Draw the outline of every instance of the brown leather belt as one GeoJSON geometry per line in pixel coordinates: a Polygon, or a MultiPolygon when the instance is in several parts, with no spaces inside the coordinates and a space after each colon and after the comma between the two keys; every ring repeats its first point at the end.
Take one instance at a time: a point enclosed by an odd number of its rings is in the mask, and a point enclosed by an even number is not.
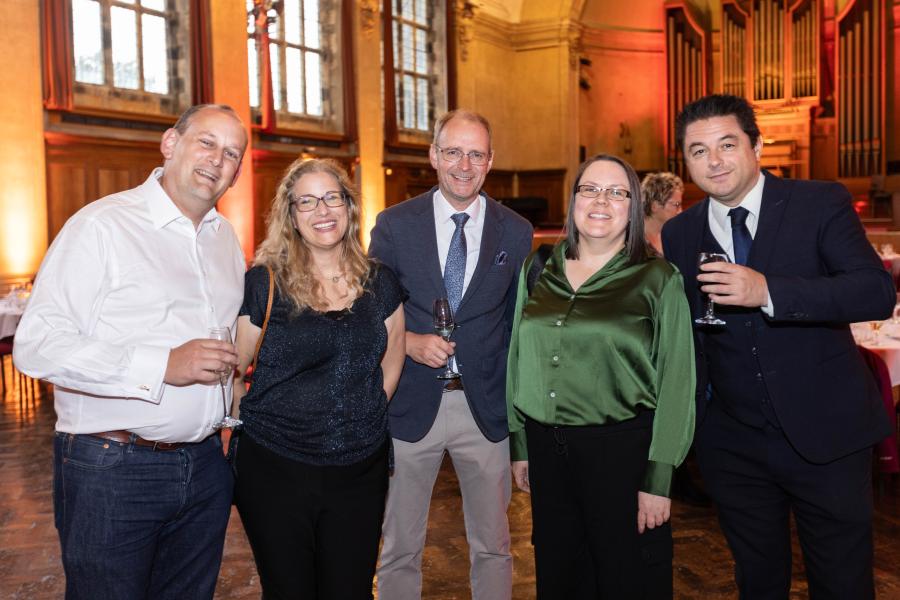
{"type": "Polygon", "coordinates": [[[448,380],[443,389],[444,392],[455,391],[463,391],[464,387],[462,381],[462,377],[448,380]]]}
{"type": "Polygon", "coordinates": [[[137,446],[146,447],[150,448],[155,451],[167,451],[176,450],[194,444],[186,442],[176,443],[164,442],[147,440],[130,432],[123,430],[117,430],[98,433],[86,434],[93,437],[125,444],[132,443],[137,446]]]}

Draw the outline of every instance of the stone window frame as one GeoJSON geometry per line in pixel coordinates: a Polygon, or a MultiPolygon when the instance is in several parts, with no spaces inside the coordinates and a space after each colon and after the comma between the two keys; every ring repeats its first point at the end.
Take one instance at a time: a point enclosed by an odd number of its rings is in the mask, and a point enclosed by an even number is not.
{"type": "MultiPolygon", "coordinates": [[[[314,115],[288,112],[286,102],[284,46],[283,33],[284,29],[282,15],[278,15],[276,22],[280,32],[279,39],[269,41],[270,46],[276,43],[281,49],[279,63],[279,90],[272,90],[272,94],[281,94],[281,107],[275,111],[273,100],[271,106],[261,105],[266,101],[262,93],[262,78],[268,75],[259,67],[264,64],[259,55],[262,50],[257,40],[257,79],[256,84],[261,106],[251,107],[252,119],[256,127],[271,132],[316,134],[330,138],[335,137],[344,138],[352,131],[352,125],[348,123],[347,107],[349,99],[345,96],[351,91],[346,89],[348,69],[352,69],[352,40],[347,39],[348,31],[343,21],[349,16],[343,5],[346,0],[319,0],[320,48],[316,51],[322,58],[321,69],[323,115],[314,115]],[[267,112],[272,116],[266,119],[267,112]]],[[[249,54],[251,41],[255,37],[249,25],[247,35],[249,54]]],[[[291,44],[304,50],[309,49],[291,44]]]]}
{"type": "Polygon", "coordinates": [[[403,127],[400,111],[401,86],[400,79],[406,72],[395,65],[395,50],[394,23],[401,20],[393,13],[402,0],[384,0],[382,7],[383,33],[383,79],[382,83],[385,115],[385,142],[389,150],[400,151],[427,148],[431,142],[433,125],[439,115],[452,108],[455,102],[454,73],[452,58],[454,51],[453,37],[450,33],[453,29],[455,0],[425,0],[429,11],[427,43],[429,58],[428,80],[430,95],[427,129],[412,129],[403,127]]]}
{"type": "MultiPolygon", "coordinates": [[[[143,8],[140,3],[130,4],[114,0],[96,0],[100,5],[106,82],[100,85],[75,81],[73,15],[74,5],[67,1],[68,11],[69,43],[73,45],[69,50],[70,63],[64,68],[69,69],[72,94],[72,109],[93,112],[130,113],[163,118],[176,117],[192,104],[190,36],[190,0],[166,0],[166,9],[163,15],[166,20],[168,45],[167,49],[169,93],[163,94],[117,87],[113,84],[110,76],[112,59],[111,54],[110,9],[114,5],[139,12],[160,13],[143,8]]],[[[137,53],[141,57],[141,49],[138,45],[137,53]]]]}

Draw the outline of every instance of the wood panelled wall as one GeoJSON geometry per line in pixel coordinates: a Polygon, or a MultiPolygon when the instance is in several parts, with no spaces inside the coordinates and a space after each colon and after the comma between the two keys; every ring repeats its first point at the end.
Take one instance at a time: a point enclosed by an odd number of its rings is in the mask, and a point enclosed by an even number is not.
{"type": "Polygon", "coordinates": [[[152,170],[163,162],[158,143],[122,142],[108,139],[78,138],[71,136],[46,133],[46,144],[47,194],[48,210],[48,234],[51,242],[70,216],[89,203],[110,194],[132,188],[144,182],[152,170]]]}

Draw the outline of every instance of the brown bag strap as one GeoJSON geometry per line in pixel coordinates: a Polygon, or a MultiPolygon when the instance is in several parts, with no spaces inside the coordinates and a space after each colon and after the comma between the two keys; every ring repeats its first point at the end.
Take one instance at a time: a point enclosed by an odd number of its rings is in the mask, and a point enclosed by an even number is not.
{"type": "Polygon", "coordinates": [[[264,320],[254,353],[252,364],[252,373],[255,374],[258,357],[263,340],[266,332],[270,317],[273,302],[275,282],[274,281],[274,274],[272,268],[266,264],[269,278],[269,284],[267,304],[264,320]]]}

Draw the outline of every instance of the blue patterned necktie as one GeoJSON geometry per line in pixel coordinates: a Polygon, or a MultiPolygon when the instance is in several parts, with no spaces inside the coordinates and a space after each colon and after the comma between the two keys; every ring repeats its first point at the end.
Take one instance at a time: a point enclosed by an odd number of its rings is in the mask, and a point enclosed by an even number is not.
{"type": "Polygon", "coordinates": [[[735,263],[746,266],[748,259],[753,240],[746,224],[746,220],[749,214],[748,209],[741,207],[737,207],[729,210],[728,215],[731,221],[734,257],[735,263]]]}
{"type": "Polygon", "coordinates": [[[457,227],[452,236],[446,259],[444,274],[444,282],[449,302],[454,313],[456,312],[462,297],[465,276],[467,247],[464,226],[469,218],[468,213],[456,213],[451,217],[457,227]]]}

